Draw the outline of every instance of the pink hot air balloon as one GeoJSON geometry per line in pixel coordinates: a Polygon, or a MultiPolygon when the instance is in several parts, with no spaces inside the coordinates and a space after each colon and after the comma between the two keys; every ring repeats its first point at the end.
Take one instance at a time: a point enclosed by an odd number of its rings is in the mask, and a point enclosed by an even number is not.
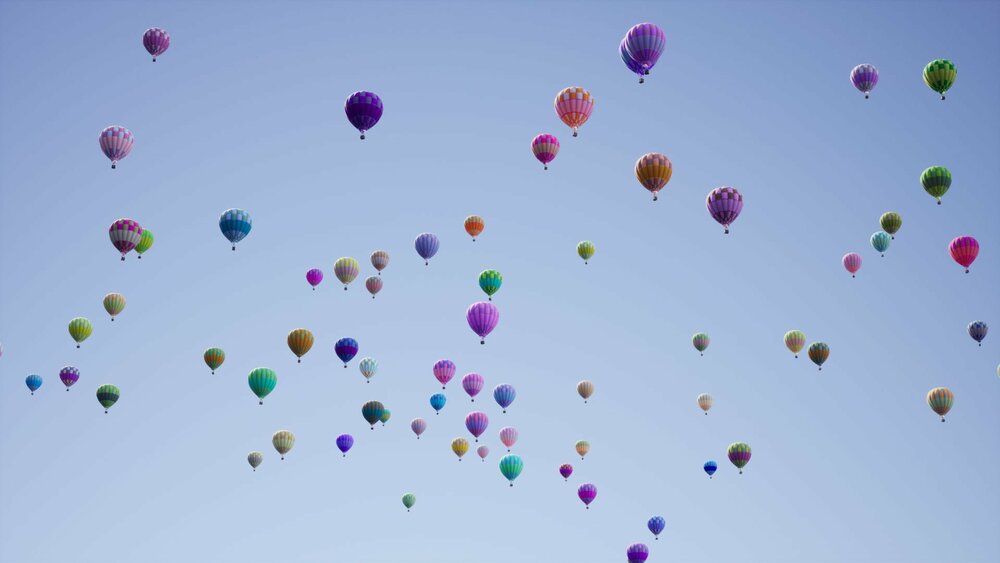
{"type": "Polygon", "coordinates": [[[461,381],[463,389],[470,397],[472,402],[474,402],[474,397],[478,395],[484,386],[485,382],[483,377],[477,373],[469,373],[464,376],[461,381]]]}
{"type": "Polygon", "coordinates": [[[559,468],[559,472],[561,476],[563,476],[565,481],[568,481],[568,479],[573,473],[573,468],[571,464],[562,464],[559,468]]]}
{"type": "Polygon", "coordinates": [[[127,218],[123,218],[113,222],[109,229],[109,236],[112,244],[121,254],[121,260],[124,261],[126,254],[134,249],[137,244],[141,241],[142,235],[142,229],[136,221],[127,218]]]}
{"type": "Polygon", "coordinates": [[[156,57],[165,52],[170,47],[170,35],[164,30],[153,26],[145,31],[143,37],[143,45],[149,54],[153,56],[152,61],[156,63],[156,57]]]}
{"type": "Polygon", "coordinates": [[[127,157],[134,145],[134,138],[132,132],[126,128],[121,126],[114,125],[104,128],[99,137],[99,144],[102,151],[112,162],[111,168],[115,170],[117,162],[127,157]]]}
{"type": "Polygon", "coordinates": [[[306,276],[306,281],[311,285],[313,290],[322,282],[324,276],[322,270],[313,268],[307,271],[306,276]]]}
{"type": "Polygon", "coordinates": [[[499,311],[492,303],[479,301],[470,306],[467,310],[467,321],[470,327],[481,339],[481,344],[485,344],[485,337],[492,332],[499,322],[499,311]]]}
{"type": "Polygon", "coordinates": [[[480,445],[476,451],[480,458],[485,462],[485,458],[489,455],[490,450],[488,446],[484,445],[480,445]]]}
{"type": "Polygon", "coordinates": [[[482,435],[487,429],[489,421],[488,417],[485,412],[477,411],[468,414],[465,420],[466,429],[474,436],[476,442],[478,442],[478,437],[482,435]]]}
{"type": "Polygon", "coordinates": [[[453,377],[456,371],[456,366],[451,360],[443,359],[436,362],[433,367],[433,372],[434,376],[442,385],[442,389],[445,389],[447,384],[453,377]]]}
{"type": "Polygon", "coordinates": [[[592,113],[594,105],[594,99],[588,91],[581,87],[568,87],[558,93],[554,101],[554,108],[559,118],[568,126],[572,128],[574,138],[578,136],[578,130],[589,118],[592,113]]]}
{"type": "Polygon", "coordinates": [[[860,269],[862,262],[862,257],[856,253],[848,253],[843,256],[842,262],[845,269],[852,274],[852,278],[855,277],[856,272],[860,269]]]}
{"type": "Polygon", "coordinates": [[[969,268],[978,256],[979,250],[979,244],[977,240],[970,236],[961,236],[952,240],[949,246],[949,251],[953,259],[959,264],[965,268],[965,272],[969,274],[969,268]]]}
{"type": "Polygon", "coordinates": [[[381,290],[383,286],[383,282],[381,276],[371,276],[366,279],[365,284],[366,288],[372,296],[373,299],[375,299],[375,295],[381,290]]]}
{"type": "Polygon", "coordinates": [[[594,501],[597,495],[597,490],[596,486],[590,483],[583,483],[578,489],[578,496],[585,505],[588,510],[590,505],[594,501]]]}
{"type": "Polygon", "coordinates": [[[555,158],[558,153],[560,146],[558,139],[554,135],[548,134],[540,134],[534,138],[531,144],[532,151],[537,160],[543,163],[545,171],[547,168],[547,164],[551,162],[555,158]]]}
{"type": "Polygon", "coordinates": [[[724,226],[724,233],[728,235],[730,225],[738,218],[743,206],[743,197],[734,187],[724,186],[715,189],[710,192],[706,199],[706,207],[712,217],[719,223],[724,226]]]}
{"type": "Polygon", "coordinates": [[[411,421],[410,425],[411,429],[417,437],[419,439],[421,435],[425,431],[427,427],[427,423],[425,419],[421,418],[416,418],[411,421]]]}
{"type": "Polygon", "coordinates": [[[507,447],[507,451],[510,452],[510,450],[517,441],[519,435],[516,428],[507,426],[501,429],[499,433],[499,437],[502,443],[507,447]]]}

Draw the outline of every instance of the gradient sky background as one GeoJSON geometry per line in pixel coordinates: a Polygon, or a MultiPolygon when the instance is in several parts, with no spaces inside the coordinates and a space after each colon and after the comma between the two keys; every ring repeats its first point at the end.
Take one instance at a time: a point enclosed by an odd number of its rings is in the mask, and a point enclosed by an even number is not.
{"type": "Polygon", "coordinates": [[[0,342],[0,562],[76,561],[625,562],[624,546],[640,540],[652,547],[651,561],[988,561],[998,554],[1000,427],[997,333],[978,348],[966,333],[966,323],[981,318],[1000,330],[997,204],[1000,173],[1000,6],[990,2],[527,3],[488,7],[475,3],[279,3],[1,2],[0,8],[0,342]],[[469,370],[517,386],[518,398],[506,415],[484,394],[491,457],[457,462],[449,447],[471,407],[457,380],[469,370]],[[618,42],[631,24],[657,22],[668,34],[665,55],[642,87],[618,59],[618,42]],[[500,326],[482,347],[463,319],[467,305],[483,298],[475,279],[488,266],[503,271],[500,326]],[[118,217],[133,217],[157,235],[144,260],[121,263],[105,232],[118,217]],[[595,113],[575,140],[551,108],[557,90],[581,84],[596,96],[595,113]],[[343,100],[359,88],[381,94],[386,115],[363,143],[343,116],[343,100]],[[672,159],[675,175],[655,205],[633,177],[634,160],[653,150],[672,159]],[[704,195],[720,184],[737,186],[747,203],[728,237],[705,211],[704,195]],[[332,343],[350,334],[381,366],[372,384],[337,362],[332,343]],[[512,489],[500,474],[498,428],[517,426],[525,470],[512,489]],[[782,334],[796,327],[833,350],[823,372],[784,349],[782,334]],[[136,135],[135,149],[113,172],[96,139],[109,124],[127,125],[136,135]],[[940,56],[957,62],[959,78],[944,103],[922,83],[921,67],[940,56]],[[251,211],[254,229],[235,254],[217,229],[218,214],[231,206],[251,211]],[[439,390],[430,366],[444,356],[459,364],[443,413],[435,417],[426,399],[439,390]],[[905,223],[883,259],[867,243],[884,210],[900,211],[905,223]],[[941,207],[921,189],[919,172],[937,163],[950,168],[955,180],[941,207]],[[384,247],[393,255],[376,301],[363,290],[370,252],[384,247]],[[542,131],[559,135],[563,150],[547,172],[532,158],[528,141],[542,131]],[[977,236],[983,249],[969,276],[947,255],[951,238],[977,236]],[[882,79],[868,102],[849,84],[848,71],[863,61],[878,65],[882,79]],[[256,365],[277,370],[279,386],[260,408],[245,379],[256,365]],[[927,390],[943,384],[955,391],[956,407],[943,425],[924,403],[927,390]],[[302,326],[315,332],[317,343],[299,366],[284,343],[287,331],[302,326]],[[340,255],[362,260],[363,275],[345,294],[330,271],[340,255]],[[168,29],[173,45],[154,65],[140,44],[149,26],[168,29]],[[369,399],[381,399],[394,414],[387,426],[370,432],[359,409],[369,399]],[[427,268],[413,250],[413,238],[425,230],[439,234],[442,248],[427,268]],[[65,326],[77,314],[92,318],[95,334],[76,351],[65,326]],[[733,441],[749,441],[754,457],[741,477],[725,458],[733,441]],[[118,384],[122,400],[105,416],[93,395],[98,384],[118,384]],[[282,463],[269,442],[277,429],[293,430],[298,443],[282,463]],[[129,304],[113,325],[100,304],[109,291],[123,292],[129,304]],[[227,361],[212,377],[200,356],[211,345],[225,348],[227,361]],[[484,215],[488,228],[474,244],[462,230],[463,218],[484,215]],[[67,363],[80,368],[82,379],[67,394],[56,374],[67,363]],[[850,250],[865,256],[857,280],[843,270],[839,259],[850,250]],[[576,499],[576,486],[589,480],[600,492],[589,511],[576,499]],[[593,239],[598,253],[586,267],[574,253],[578,240],[593,239]],[[644,525],[653,513],[666,517],[667,530],[655,543],[644,525]],[[313,293],[303,278],[310,267],[323,267],[328,279],[313,293]],[[343,431],[358,439],[346,460],[333,443],[343,431]],[[586,377],[598,390],[585,406],[573,388],[586,377]],[[43,375],[46,383],[32,398],[22,382],[29,372],[43,375]],[[689,343],[697,330],[713,336],[704,358],[689,343]],[[418,415],[431,424],[419,442],[407,426],[418,415]],[[709,417],[695,405],[701,391],[716,397],[709,417]],[[253,474],[244,458],[254,448],[266,455],[253,474]],[[582,437],[593,443],[585,462],[572,449],[582,437]],[[721,465],[712,481],[700,469],[707,458],[721,465]],[[405,491],[419,498],[411,514],[398,501],[405,491]],[[577,468],[568,484],[556,472],[565,461],[577,468]]]}

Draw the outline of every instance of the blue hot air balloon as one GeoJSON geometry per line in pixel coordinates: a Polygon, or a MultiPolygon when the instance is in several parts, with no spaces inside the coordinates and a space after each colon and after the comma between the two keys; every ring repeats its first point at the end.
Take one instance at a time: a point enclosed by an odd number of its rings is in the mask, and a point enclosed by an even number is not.
{"type": "Polygon", "coordinates": [[[988,332],[988,325],[983,321],[974,321],[968,325],[968,332],[971,338],[978,342],[980,346],[982,341],[984,340],[988,332]]]}
{"type": "Polygon", "coordinates": [[[43,380],[41,376],[36,374],[31,374],[26,377],[25,382],[26,386],[30,389],[31,395],[42,386],[43,380]]]}
{"type": "Polygon", "coordinates": [[[714,474],[717,471],[718,467],[717,463],[713,460],[710,460],[704,463],[703,470],[709,475],[710,479],[714,474]]]}
{"type": "Polygon", "coordinates": [[[650,518],[647,523],[647,526],[651,533],[653,533],[656,540],[658,540],[658,536],[665,528],[665,519],[661,516],[656,515],[650,518]]]}
{"type": "Polygon", "coordinates": [[[222,233],[232,244],[232,250],[236,251],[236,244],[246,237],[252,229],[252,220],[248,212],[240,209],[232,208],[225,211],[221,216],[219,222],[219,226],[222,233]]]}
{"type": "Polygon", "coordinates": [[[344,367],[347,368],[350,361],[357,355],[359,348],[359,344],[355,339],[348,337],[339,339],[335,344],[335,352],[339,359],[344,363],[344,367]]]}
{"type": "Polygon", "coordinates": [[[498,404],[502,407],[504,413],[506,413],[506,408],[512,404],[516,397],[516,390],[511,384],[500,384],[495,387],[493,393],[494,398],[498,404]]]}
{"type": "Polygon", "coordinates": [[[447,400],[445,395],[440,393],[430,396],[430,404],[437,414],[443,409],[445,405],[447,400]]]}
{"type": "Polygon", "coordinates": [[[437,253],[439,248],[439,241],[438,237],[430,233],[421,233],[415,240],[415,248],[418,254],[421,257],[425,259],[425,265],[429,264],[429,259],[437,253]]]}

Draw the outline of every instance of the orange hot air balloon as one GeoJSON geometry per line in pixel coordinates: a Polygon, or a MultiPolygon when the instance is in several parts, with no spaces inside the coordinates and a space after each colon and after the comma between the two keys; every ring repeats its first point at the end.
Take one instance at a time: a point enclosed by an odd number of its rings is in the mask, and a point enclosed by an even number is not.
{"type": "Polygon", "coordinates": [[[672,175],[672,163],[666,156],[660,153],[648,153],[639,158],[635,166],[635,175],[640,184],[653,194],[653,201],[657,201],[658,197],[658,193],[669,181],[672,175]]]}
{"type": "Polygon", "coordinates": [[[482,217],[475,215],[471,215],[465,219],[464,226],[467,233],[471,236],[473,241],[475,241],[477,236],[481,234],[485,227],[485,223],[482,217]]]}

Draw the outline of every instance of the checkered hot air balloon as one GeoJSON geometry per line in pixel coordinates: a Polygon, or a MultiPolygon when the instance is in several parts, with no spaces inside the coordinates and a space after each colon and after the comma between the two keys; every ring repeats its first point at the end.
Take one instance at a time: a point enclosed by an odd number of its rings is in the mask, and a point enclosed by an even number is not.
{"type": "Polygon", "coordinates": [[[235,208],[227,209],[220,217],[219,224],[221,232],[232,244],[232,250],[236,251],[236,244],[245,238],[251,230],[252,226],[252,220],[248,212],[244,210],[235,208]]]}
{"type": "Polygon", "coordinates": [[[109,235],[112,245],[120,252],[122,261],[124,261],[126,254],[134,249],[141,240],[142,236],[142,227],[135,221],[127,218],[123,218],[113,222],[109,228],[109,235]]]}
{"type": "Polygon", "coordinates": [[[949,246],[949,251],[953,259],[962,266],[965,267],[965,273],[969,273],[969,268],[978,256],[979,250],[979,244],[977,240],[970,236],[961,236],[952,240],[949,246]]]}
{"type": "Polygon", "coordinates": [[[568,126],[572,128],[574,137],[578,137],[578,130],[589,118],[592,113],[594,105],[594,99],[590,93],[581,87],[569,87],[559,92],[555,98],[554,105],[558,117],[568,126]]]}
{"type": "Polygon", "coordinates": [[[559,468],[559,472],[566,482],[568,479],[573,473],[573,468],[571,464],[562,464],[559,468]]]}
{"type": "Polygon", "coordinates": [[[645,544],[639,543],[635,543],[628,546],[626,550],[627,563],[645,563],[649,555],[649,549],[645,544]]]}
{"type": "Polygon", "coordinates": [[[554,160],[558,153],[560,146],[558,139],[554,135],[548,134],[539,134],[532,140],[531,147],[532,151],[537,160],[543,164],[544,170],[548,169],[547,164],[554,160]]]}
{"type": "Polygon", "coordinates": [[[70,387],[74,385],[80,379],[80,372],[76,367],[70,366],[65,366],[60,370],[59,375],[60,379],[66,388],[68,393],[70,387]]]}
{"type": "Polygon", "coordinates": [[[670,181],[672,174],[672,163],[666,155],[659,153],[647,153],[637,160],[634,171],[635,176],[641,185],[651,193],[654,201],[658,201],[658,192],[670,181]]]}
{"type": "Polygon", "coordinates": [[[360,133],[360,139],[365,140],[367,131],[374,127],[380,119],[383,113],[383,103],[379,96],[372,92],[364,91],[357,91],[349,96],[345,103],[345,112],[347,117],[350,122],[360,133]]]}
{"type": "Polygon", "coordinates": [[[164,53],[170,47],[170,35],[163,29],[157,27],[153,27],[148,29],[144,32],[142,41],[144,47],[152,57],[152,62],[156,62],[156,57],[164,53]]]}
{"type": "Polygon", "coordinates": [[[971,338],[973,338],[980,345],[987,335],[988,331],[988,325],[983,321],[973,321],[968,326],[968,332],[971,338]]]}
{"type": "Polygon", "coordinates": [[[850,79],[855,88],[865,94],[865,99],[868,99],[871,92],[877,84],[879,78],[879,74],[875,66],[870,64],[860,64],[853,68],[850,74],[850,79]]]}
{"type": "Polygon", "coordinates": [[[714,189],[710,192],[706,199],[706,207],[712,217],[725,228],[724,234],[728,234],[730,225],[738,218],[743,206],[743,197],[737,189],[729,186],[725,186],[714,189]]]}
{"type": "Polygon", "coordinates": [[[941,101],[945,100],[945,94],[953,84],[957,75],[957,70],[955,65],[950,60],[942,59],[937,59],[927,64],[923,70],[923,78],[928,87],[941,95],[941,101]]]}
{"type": "Polygon", "coordinates": [[[118,162],[128,156],[134,145],[134,138],[132,132],[123,126],[113,125],[103,129],[99,137],[99,144],[103,153],[112,163],[110,168],[115,169],[118,162]]]}

